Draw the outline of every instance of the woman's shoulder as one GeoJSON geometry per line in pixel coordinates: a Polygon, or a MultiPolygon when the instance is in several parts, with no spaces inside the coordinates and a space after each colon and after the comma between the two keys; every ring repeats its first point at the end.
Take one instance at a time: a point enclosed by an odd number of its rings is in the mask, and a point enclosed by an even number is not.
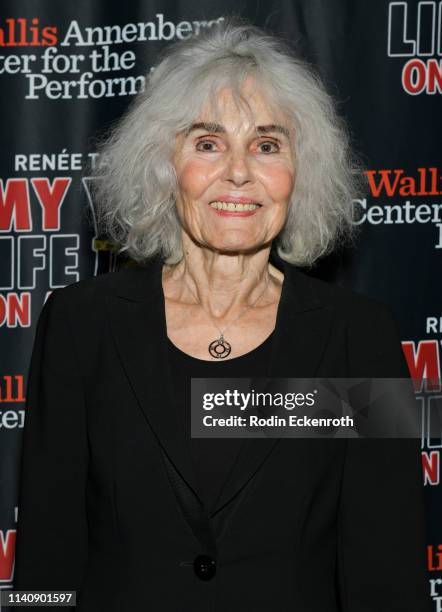
{"type": "Polygon", "coordinates": [[[295,294],[299,294],[300,298],[314,305],[332,308],[337,312],[345,313],[346,318],[356,318],[361,322],[361,316],[368,315],[371,317],[375,316],[379,313],[392,313],[391,307],[387,303],[380,299],[360,292],[350,287],[326,281],[315,276],[310,272],[293,265],[287,264],[284,272],[289,274],[291,281],[291,291],[295,294]]]}
{"type": "Polygon", "coordinates": [[[55,291],[71,302],[74,301],[102,302],[106,297],[118,297],[118,296],[136,299],[143,299],[148,297],[152,294],[153,284],[157,279],[155,277],[155,263],[152,261],[144,265],[139,265],[127,267],[83,279],[55,291]]]}
{"type": "Polygon", "coordinates": [[[40,312],[38,325],[44,330],[49,342],[53,342],[56,337],[62,335],[60,330],[70,329],[72,343],[76,346],[78,354],[82,356],[81,370],[87,375],[92,374],[96,363],[103,359],[103,351],[106,344],[102,340],[110,337],[109,312],[124,313],[117,316],[131,316],[133,304],[146,303],[154,293],[153,288],[152,270],[148,267],[133,267],[105,273],[73,283],[62,288],[55,289],[49,296],[40,312]],[[124,310],[117,310],[122,306],[124,310]]]}
{"type": "Polygon", "coordinates": [[[404,355],[401,349],[400,330],[392,308],[383,301],[311,276],[293,267],[290,272],[293,290],[301,292],[308,297],[304,298],[311,308],[322,308],[324,313],[328,310],[332,337],[344,339],[351,377],[366,377],[368,372],[371,377],[408,377],[408,370],[404,355]]]}

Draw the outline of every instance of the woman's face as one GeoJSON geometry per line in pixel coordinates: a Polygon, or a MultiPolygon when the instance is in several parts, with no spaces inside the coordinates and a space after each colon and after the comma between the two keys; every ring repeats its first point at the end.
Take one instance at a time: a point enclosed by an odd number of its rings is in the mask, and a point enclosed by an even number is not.
{"type": "Polygon", "coordinates": [[[248,252],[272,241],[284,226],[290,197],[294,186],[294,161],[290,143],[293,136],[286,120],[271,113],[260,93],[251,93],[246,90],[244,94],[250,106],[253,118],[243,110],[239,110],[228,90],[221,90],[219,98],[219,110],[216,122],[208,104],[188,132],[178,136],[173,160],[178,180],[177,210],[184,230],[201,246],[227,252],[248,252]]]}

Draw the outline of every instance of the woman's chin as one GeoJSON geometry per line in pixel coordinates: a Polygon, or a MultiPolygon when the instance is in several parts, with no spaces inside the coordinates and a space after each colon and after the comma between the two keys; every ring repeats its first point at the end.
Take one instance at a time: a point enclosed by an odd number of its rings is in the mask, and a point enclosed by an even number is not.
{"type": "Polygon", "coordinates": [[[261,245],[253,244],[247,245],[241,244],[213,244],[210,248],[220,254],[236,255],[241,254],[250,254],[258,250],[261,245]]]}
{"type": "Polygon", "coordinates": [[[230,235],[226,236],[226,230],[219,232],[211,238],[206,238],[203,243],[208,247],[214,250],[221,251],[225,251],[231,253],[252,253],[263,246],[263,241],[261,237],[259,239],[254,236],[246,235],[242,233],[236,233],[232,232],[230,235]]]}

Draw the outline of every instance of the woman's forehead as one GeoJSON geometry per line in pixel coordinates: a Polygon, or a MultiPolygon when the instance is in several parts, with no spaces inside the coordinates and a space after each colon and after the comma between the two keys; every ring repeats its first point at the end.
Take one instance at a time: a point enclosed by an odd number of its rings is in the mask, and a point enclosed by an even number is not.
{"type": "Polygon", "coordinates": [[[268,99],[258,88],[244,88],[238,92],[225,86],[214,95],[208,96],[202,104],[200,111],[192,125],[198,125],[203,129],[209,129],[214,126],[218,126],[216,131],[228,131],[239,127],[252,129],[261,126],[278,126],[277,132],[285,130],[287,137],[290,130],[289,123],[284,112],[268,99]]]}

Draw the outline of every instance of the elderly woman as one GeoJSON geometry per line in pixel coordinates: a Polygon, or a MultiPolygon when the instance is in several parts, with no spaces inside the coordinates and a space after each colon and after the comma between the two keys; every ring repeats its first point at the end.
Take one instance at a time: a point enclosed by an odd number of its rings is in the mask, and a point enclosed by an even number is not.
{"type": "Polygon", "coordinates": [[[191,439],[188,390],[191,377],[407,377],[397,330],[387,307],[376,301],[310,278],[300,270],[325,253],[351,228],[351,201],[358,183],[345,132],[319,80],[277,40],[248,24],[234,22],[213,27],[209,32],[171,46],[149,77],[148,86],[101,148],[107,160],[97,184],[101,226],[139,265],[77,283],[52,293],[40,316],[30,369],[20,495],[15,584],[20,589],[77,590],[77,611],[245,612],[294,610],[305,612],[415,612],[429,609],[425,591],[423,515],[419,450],[415,440],[251,439],[191,439]]]}

